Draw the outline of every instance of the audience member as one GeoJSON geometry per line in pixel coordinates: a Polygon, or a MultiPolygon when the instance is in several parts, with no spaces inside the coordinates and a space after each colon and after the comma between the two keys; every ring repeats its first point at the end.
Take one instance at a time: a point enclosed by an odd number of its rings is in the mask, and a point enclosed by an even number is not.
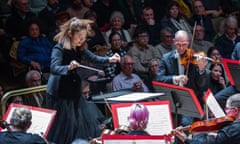
{"type": "MultiPolygon", "coordinates": [[[[107,54],[105,55],[110,57],[114,55],[114,53],[117,53],[121,56],[119,57],[124,57],[127,53],[125,49],[122,44],[122,37],[118,32],[114,32],[112,33],[111,33],[109,37],[109,41],[111,45],[111,49],[106,53],[107,54]]],[[[120,73],[121,69],[119,63],[112,63],[108,65],[107,65],[104,70],[105,72],[106,77],[110,77],[112,79],[117,75],[120,73]]]]}
{"type": "Polygon", "coordinates": [[[48,37],[51,42],[53,37],[53,36],[56,32],[55,33],[56,27],[56,16],[57,12],[61,11],[60,10],[60,8],[59,1],[57,0],[47,0],[47,4],[45,8],[39,12],[38,16],[41,21],[42,25],[42,32],[48,37]]]}
{"type": "Polygon", "coordinates": [[[231,55],[231,59],[238,60],[240,60],[240,42],[238,42],[235,47],[231,55]]]}
{"type": "Polygon", "coordinates": [[[125,47],[132,41],[129,33],[126,29],[123,28],[123,26],[125,22],[125,21],[124,17],[122,13],[118,11],[115,11],[111,14],[110,19],[110,24],[111,26],[109,30],[105,32],[105,39],[108,44],[109,45],[110,45],[108,39],[109,41],[109,35],[113,32],[117,32],[121,35],[122,39],[122,43],[123,47],[125,47]]]}
{"type": "Polygon", "coordinates": [[[120,65],[121,63],[121,73],[114,77],[114,78],[112,82],[112,87],[113,91],[115,91],[125,89],[130,89],[134,91],[142,91],[147,92],[148,90],[148,89],[141,79],[140,78],[140,77],[133,73],[134,61],[132,57],[128,55],[125,55],[122,59],[120,65]]]}
{"type": "Polygon", "coordinates": [[[167,7],[167,10],[166,15],[162,18],[161,23],[161,27],[170,27],[173,31],[175,33],[179,30],[183,30],[187,32],[191,39],[192,37],[192,28],[188,22],[186,16],[180,13],[179,9],[180,9],[179,3],[175,1],[170,1],[167,7]]]}
{"type": "Polygon", "coordinates": [[[215,34],[215,33],[212,22],[210,16],[205,15],[205,8],[201,0],[196,0],[193,2],[194,10],[194,14],[191,18],[190,21],[192,22],[190,22],[193,27],[195,23],[196,22],[199,26],[200,24],[203,28],[204,26],[205,34],[204,40],[211,41],[213,38],[215,34]]]}
{"type": "Polygon", "coordinates": [[[221,61],[221,57],[222,58],[220,53],[217,47],[211,47],[208,49],[207,56],[207,57],[211,58],[215,61],[221,61]]]}
{"type": "Polygon", "coordinates": [[[28,23],[34,19],[36,19],[36,17],[34,14],[29,11],[29,1],[27,0],[12,0],[12,6],[13,10],[11,14],[12,15],[8,17],[6,23],[6,31],[9,37],[10,36],[12,38],[17,40],[17,41],[22,39],[26,37],[28,34],[28,23]]]}
{"type": "Polygon", "coordinates": [[[130,109],[130,113],[128,119],[130,128],[130,132],[127,134],[132,135],[151,135],[149,134],[144,130],[148,127],[147,126],[149,118],[149,112],[146,106],[145,106],[141,104],[135,103],[137,104],[133,104],[130,109]]]}
{"type": "Polygon", "coordinates": [[[230,144],[228,143],[234,144],[238,144],[240,140],[240,130],[239,132],[240,126],[240,103],[239,98],[240,100],[240,94],[237,94],[230,96],[227,100],[225,107],[226,118],[233,119],[234,119],[234,121],[219,129],[217,133],[214,135],[208,134],[208,132],[195,135],[192,140],[188,139],[186,134],[180,130],[177,129],[181,129],[181,127],[177,128],[176,135],[183,143],[188,144],[230,144]]]}
{"type": "Polygon", "coordinates": [[[229,17],[225,19],[224,24],[224,34],[218,38],[216,42],[216,46],[219,50],[222,57],[225,58],[231,58],[231,55],[235,46],[237,42],[240,42],[240,36],[237,35],[237,31],[238,23],[235,17],[229,17]]]}
{"type": "Polygon", "coordinates": [[[157,59],[153,59],[149,62],[148,69],[148,76],[144,79],[144,83],[145,83],[149,90],[149,91],[154,92],[154,88],[152,84],[152,81],[156,81],[157,79],[157,74],[159,70],[159,60],[157,59]]]}
{"type": "Polygon", "coordinates": [[[104,55],[109,48],[107,45],[102,33],[101,33],[99,28],[97,24],[97,16],[96,12],[92,11],[94,10],[90,10],[86,12],[84,16],[84,19],[88,19],[93,21],[94,22],[89,25],[91,25],[91,29],[89,31],[87,38],[87,43],[89,47],[89,51],[90,50],[93,52],[97,53],[99,55],[104,55]]]}
{"type": "Polygon", "coordinates": [[[115,9],[114,10],[113,0],[97,0],[97,2],[92,6],[92,10],[94,10],[97,14],[98,15],[97,18],[97,23],[100,29],[100,31],[105,32],[110,28],[109,20],[112,13],[115,9]]]}
{"type": "Polygon", "coordinates": [[[5,131],[0,133],[0,143],[3,144],[17,144],[21,143],[28,144],[47,144],[47,143],[43,138],[36,134],[29,133],[25,132],[28,130],[32,123],[32,114],[30,110],[26,108],[22,107],[21,107],[13,110],[13,111],[10,118],[10,124],[9,129],[11,130],[5,131]]]}
{"type": "Polygon", "coordinates": [[[17,59],[22,62],[28,65],[33,69],[40,70],[38,71],[45,72],[49,72],[50,64],[50,60],[52,48],[52,44],[45,38],[40,35],[40,27],[38,23],[39,22],[31,22],[29,25],[28,30],[29,32],[28,37],[27,37],[20,41],[17,52],[17,59]]]}
{"type": "Polygon", "coordinates": [[[66,9],[68,10],[65,10],[69,13],[70,17],[71,18],[76,17],[80,19],[83,19],[84,15],[89,9],[88,7],[87,9],[87,7],[83,5],[82,0],[71,0],[72,3],[70,7],[66,9]]]}
{"type": "Polygon", "coordinates": [[[214,44],[212,42],[204,40],[205,32],[204,27],[203,27],[200,25],[196,25],[195,32],[195,34],[192,48],[196,51],[194,52],[204,52],[205,54],[207,53],[209,48],[214,46],[214,44]]]}
{"type": "Polygon", "coordinates": [[[142,22],[139,23],[137,27],[137,29],[146,29],[148,34],[149,34],[149,44],[153,45],[154,47],[155,45],[160,43],[160,40],[159,40],[161,27],[159,23],[155,22],[154,16],[154,12],[152,8],[150,7],[145,7],[142,12],[142,22]]]}
{"type": "Polygon", "coordinates": [[[162,58],[163,54],[164,54],[171,51],[175,49],[175,46],[173,42],[174,33],[170,27],[167,27],[163,28],[160,32],[160,37],[161,43],[155,46],[155,47],[159,52],[162,58]]]}
{"type": "MultiPolygon", "coordinates": [[[[180,63],[181,56],[185,54],[187,52],[190,40],[188,35],[187,32],[183,31],[178,31],[175,35],[174,43],[176,47],[176,50],[172,50],[171,52],[164,54],[162,59],[160,62],[159,70],[157,78],[157,81],[172,84],[189,87],[190,88],[195,92],[201,104],[203,105],[203,103],[202,99],[203,93],[206,89],[207,81],[207,72],[205,68],[208,62],[203,58],[202,59],[198,59],[198,65],[189,64],[188,68],[180,63]]],[[[187,125],[191,124],[193,119],[187,118],[184,115],[181,121],[182,125],[187,125]]]]}
{"type": "Polygon", "coordinates": [[[209,75],[209,79],[208,86],[212,92],[214,94],[215,94],[221,90],[225,88],[226,88],[227,84],[227,79],[226,81],[224,70],[225,72],[223,65],[219,63],[212,63],[209,69],[211,71],[209,75]]]}
{"type": "MultiPolygon", "coordinates": [[[[45,98],[45,94],[41,92],[35,92],[37,93],[33,93],[25,95],[24,96],[24,104],[28,105],[41,107],[44,106],[45,98]]],[[[34,87],[42,85],[41,74],[36,70],[32,70],[28,72],[25,77],[25,82],[27,87],[34,87]]]]}
{"type": "Polygon", "coordinates": [[[149,37],[148,33],[146,29],[137,28],[135,32],[135,41],[132,47],[129,49],[128,54],[133,57],[134,63],[134,69],[139,76],[142,77],[146,76],[146,75],[148,71],[148,65],[151,59],[155,58],[157,59],[161,59],[161,56],[159,52],[156,48],[149,44],[149,37]]]}

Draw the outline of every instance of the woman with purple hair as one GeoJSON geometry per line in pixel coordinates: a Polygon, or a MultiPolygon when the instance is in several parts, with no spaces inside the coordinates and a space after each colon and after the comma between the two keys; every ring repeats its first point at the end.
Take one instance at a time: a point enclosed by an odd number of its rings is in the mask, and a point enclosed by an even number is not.
{"type": "Polygon", "coordinates": [[[145,131],[145,130],[147,126],[149,117],[149,112],[146,106],[137,103],[132,105],[130,110],[130,114],[128,118],[129,122],[130,130],[131,131],[127,134],[132,135],[151,135],[149,134],[145,131]]]}

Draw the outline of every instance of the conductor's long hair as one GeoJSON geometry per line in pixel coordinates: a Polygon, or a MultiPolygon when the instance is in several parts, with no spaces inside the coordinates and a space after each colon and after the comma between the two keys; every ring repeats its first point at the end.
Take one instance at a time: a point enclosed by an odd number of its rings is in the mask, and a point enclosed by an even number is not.
{"type": "Polygon", "coordinates": [[[91,22],[93,21],[84,19],[79,19],[75,17],[73,17],[73,18],[67,21],[67,22],[60,26],[60,32],[54,37],[54,41],[56,41],[63,44],[63,47],[66,49],[71,49],[71,43],[70,38],[68,34],[69,30],[73,36],[76,32],[78,32],[82,30],[87,30],[88,33],[90,29],[89,23],[93,23],[91,22]]]}
{"type": "Polygon", "coordinates": [[[148,121],[149,117],[149,112],[146,106],[137,103],[132,105],[130,110],[130,114],[128,118],[130,127],[133,130],[144,130],[147,126],[148,121]]]}

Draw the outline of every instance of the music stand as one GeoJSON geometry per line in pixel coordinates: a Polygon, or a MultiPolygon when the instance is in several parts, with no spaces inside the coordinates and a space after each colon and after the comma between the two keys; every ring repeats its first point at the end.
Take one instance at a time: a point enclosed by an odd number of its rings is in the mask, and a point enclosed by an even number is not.
{"type": "Polygon", "coordinates": [[[224,66],[226,73],[227,76],[229,80],[231,85],[234,86],[235,86],[235,87],[239,92],[240,90],[240,79],[239,75],[240,69],[240,61],[238,60],[234,60],[222,58],[222,62],[224,66]]]}
{"type": "Polygon", "coordinates": [[[176,114],[176,120],[175,124],[177,124],[178,118],[178,114],[186,115],[189,116],[197,118],[203,118],[204,114],[203,110],[193,90],[188,88],[164,83],[153,81],[153,86],[156,92],[162,92],[166,94],[164,95],[159,97],[160,100],[169,100],[170,102],[172,112],[176,114]]]}

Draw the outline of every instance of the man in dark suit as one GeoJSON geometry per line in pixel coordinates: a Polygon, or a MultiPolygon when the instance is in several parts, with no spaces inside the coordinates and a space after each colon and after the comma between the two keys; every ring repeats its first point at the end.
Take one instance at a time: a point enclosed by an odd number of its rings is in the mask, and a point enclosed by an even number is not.
{"type": "MultiPolygon", "coordinates": [[[[190,60],[190,64],[188,66],[188,61],[186,61],[184,56],[186,56],[190,49],[188,49],[189,43],[189,37],[187,33],[187,32],[181,30],[177,32],[176,32],[175,36],[174,43],[176,47],[176,50],[173,50],[163,55],[162,59],[160,63],[159,70],[157,77],[157,81],[176,85],[185,86],[192,89],[196,94],[197,95],[200,102],[201,103],[202,103],[202,99],[203,93],[207,88],[206,87],[208,71],[206,71],[206,66],[208,62],[203,58],[197,59],[197,64],[193,64],[190,60]]],[[[191,120],[184,121],[186,120],[182,120],[182,125],[187,125],[191,124],[193,119],[190,121],[191,120]]],[[[191,55],[190,59],[195,60],[191,55]]]]}

